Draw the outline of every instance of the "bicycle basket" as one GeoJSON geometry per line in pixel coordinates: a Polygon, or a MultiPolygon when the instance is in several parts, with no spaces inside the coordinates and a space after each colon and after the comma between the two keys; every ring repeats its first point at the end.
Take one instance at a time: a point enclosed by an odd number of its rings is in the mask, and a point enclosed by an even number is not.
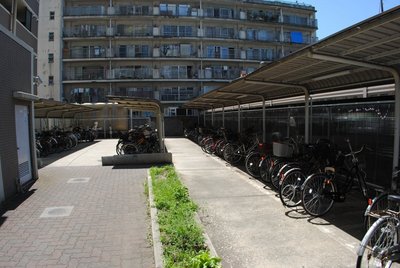
{"type": "Polygon", "coordinates": [[[273,155],[280,157],[292,157],[294,152],[294,148],[292,144],[282,143],[277,142],[273,142],[273,155]]]}

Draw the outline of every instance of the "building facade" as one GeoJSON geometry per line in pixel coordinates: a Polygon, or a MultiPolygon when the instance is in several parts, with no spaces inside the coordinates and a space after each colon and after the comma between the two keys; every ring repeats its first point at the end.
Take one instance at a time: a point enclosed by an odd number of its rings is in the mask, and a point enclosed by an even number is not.
{"type": "Polygon", "coordinates": [[[35,97],[35,85],[39,80],[36,75],[36,61],[39,0],[0,0],[0,87],[1,91],[0,106],[1,121],[0,128],[0,203],[22,190],[37,178],[37,171],[33,125],[34,110],[32,101],[35,97]]]}
{"type": "Polygon", "coordinates": [[[55,0],[46,0],[41,6],[41,32],[38,71],[45,82],[39,89],[39,94],[44,97],[73,103],[104,102],[107,95],[144,97],[158,99],[165,105],[164,112],[166,116],[175,116],[178,108],[187,101],[257,69],[261,62],[274,61],[315,41],[317,25],[314,7],[302,4],[274,1],[252,0],[223,0],[213,1],[203,0],[171,1],[133,1],[127,0],[93,1],[64,0],[62,4],[55,0]]]}

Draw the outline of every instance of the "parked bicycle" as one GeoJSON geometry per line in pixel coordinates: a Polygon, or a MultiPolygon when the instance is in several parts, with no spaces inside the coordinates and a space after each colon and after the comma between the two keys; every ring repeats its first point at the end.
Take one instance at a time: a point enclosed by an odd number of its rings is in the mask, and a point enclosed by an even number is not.
{"type": "Polygon", "coordinates": [[[145,126],[140,126],[130,130],[125,134],[120,133],[120,138],[117,143],[116,148],[116,153],[119,155],[126,154],[149,153],[156,153],[160,152],[160,150],[157,132],[151,129],[149,125],[143,125],[145,126]]]}
{"type": "Polygon", "coordinates": [[[321,216],[327,213],[332,207],[335,201],[344,201],[347,194],[349,193],[353,186],[355,181],[357,181],[360,190],[366,201],[368,200],[368,191],[365,179],[366,175],[359,165],[358,155],[365,150],[365,144],[359,151],[353,151],[352,147],[348,139],[347,142],[350,152],[344,155],[341,151],[337,151],[337,155],[335,165],[332,167],[326,167],[324,172],[311,175],[307,178],[302,187],[301,193],[302,205],[307,213],[313,216],[321,216]]]}
{"type": "MultiPolygon", "coordinates": [[[[369,217],[376,219],[376,220],[368,230],[361,242],[357,251],[357,260],[356,267],[360,268],[363,267],[400,267],[400,242],[399,238],[400,230],[400,195],[396,194],[386,194],[385,200],[387,207],[383,209],[371,210],[369,212],[369,217]]],[[[394,176],[398,177],[398,173],[394,176]]]]}
{"type": "Polygon", "coordinates": [[[332,153],[332,144],[327,140],[318,140],[316,144],[303,145],[299,148],[302,148],[302,156],[297,159],[297,162],[289,162],[280,169],[278,173],[279,179],[279,196],[283,205],[287,207],[294,207],[301,204],[301,188],[308,175],[321,172],[327,165],[328,167],[332,153]]]}

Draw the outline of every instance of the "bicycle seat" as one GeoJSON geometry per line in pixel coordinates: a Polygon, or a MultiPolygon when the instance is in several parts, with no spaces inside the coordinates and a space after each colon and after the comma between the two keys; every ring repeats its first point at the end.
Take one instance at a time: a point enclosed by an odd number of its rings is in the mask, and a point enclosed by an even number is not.
{"type": "Polygon", "coordinates": [[[389,201],[394,201],[392,202],[400,203],[400,195],[389,195],[388,198],[389,201]]]}

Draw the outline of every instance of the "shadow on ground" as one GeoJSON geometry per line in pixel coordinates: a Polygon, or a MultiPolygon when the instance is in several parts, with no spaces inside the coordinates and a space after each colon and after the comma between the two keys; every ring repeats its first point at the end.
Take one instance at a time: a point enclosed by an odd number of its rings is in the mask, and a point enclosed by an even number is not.
{"type": "MultiPolygon", "coordinates": [[[[313,217],[306,213],[301,205],[293,208],[287,208],[285,215],[295,220],[305,220],[314,225],[332,225],[338,228],[361,241],[366,231],[364,228],[363,219],[364,212],[367,206],[367,204],[361,193],[357,189],[348,193],[344,202],[335,202],[331,210],[325,215],[321,217],[313,217]]],[[[275,189],[271,185],[260,180],[261,183],[265,184],[264,189],[270,191],[275,189]]],[[[246,173],[245,168],[242,164],[241,166],[237,166],[240,170],[246,173]]],[[[258,180],[254,178],[249,175],[249,179],[258,180]]],[[[274,197],[280,199],[278,194],[274,197]]]]}
{"type": "Polygon", "coordinates": [[[36,190],[34,189],[21,193],[18,193],[18,194],[12,197],[4,202],[3,207],[0,211],[0,227],[2,226],[7,219],[7,217],[3,215],[8,211],[13,210],[14,210],[20,206],[26,200],[32,195],[33,195],[36,190]]]}
{"type": "Polygon", "coordinates": [[[38,158],[38,163],[39,169],[51,164],[52,163],[68,155],[87,147],[97,143],[99,141],[94,141],[92,142],[85,142],[77,143],[79,144],[75,147],[69,150],[51,154],[49,156],[38,158]]]}

